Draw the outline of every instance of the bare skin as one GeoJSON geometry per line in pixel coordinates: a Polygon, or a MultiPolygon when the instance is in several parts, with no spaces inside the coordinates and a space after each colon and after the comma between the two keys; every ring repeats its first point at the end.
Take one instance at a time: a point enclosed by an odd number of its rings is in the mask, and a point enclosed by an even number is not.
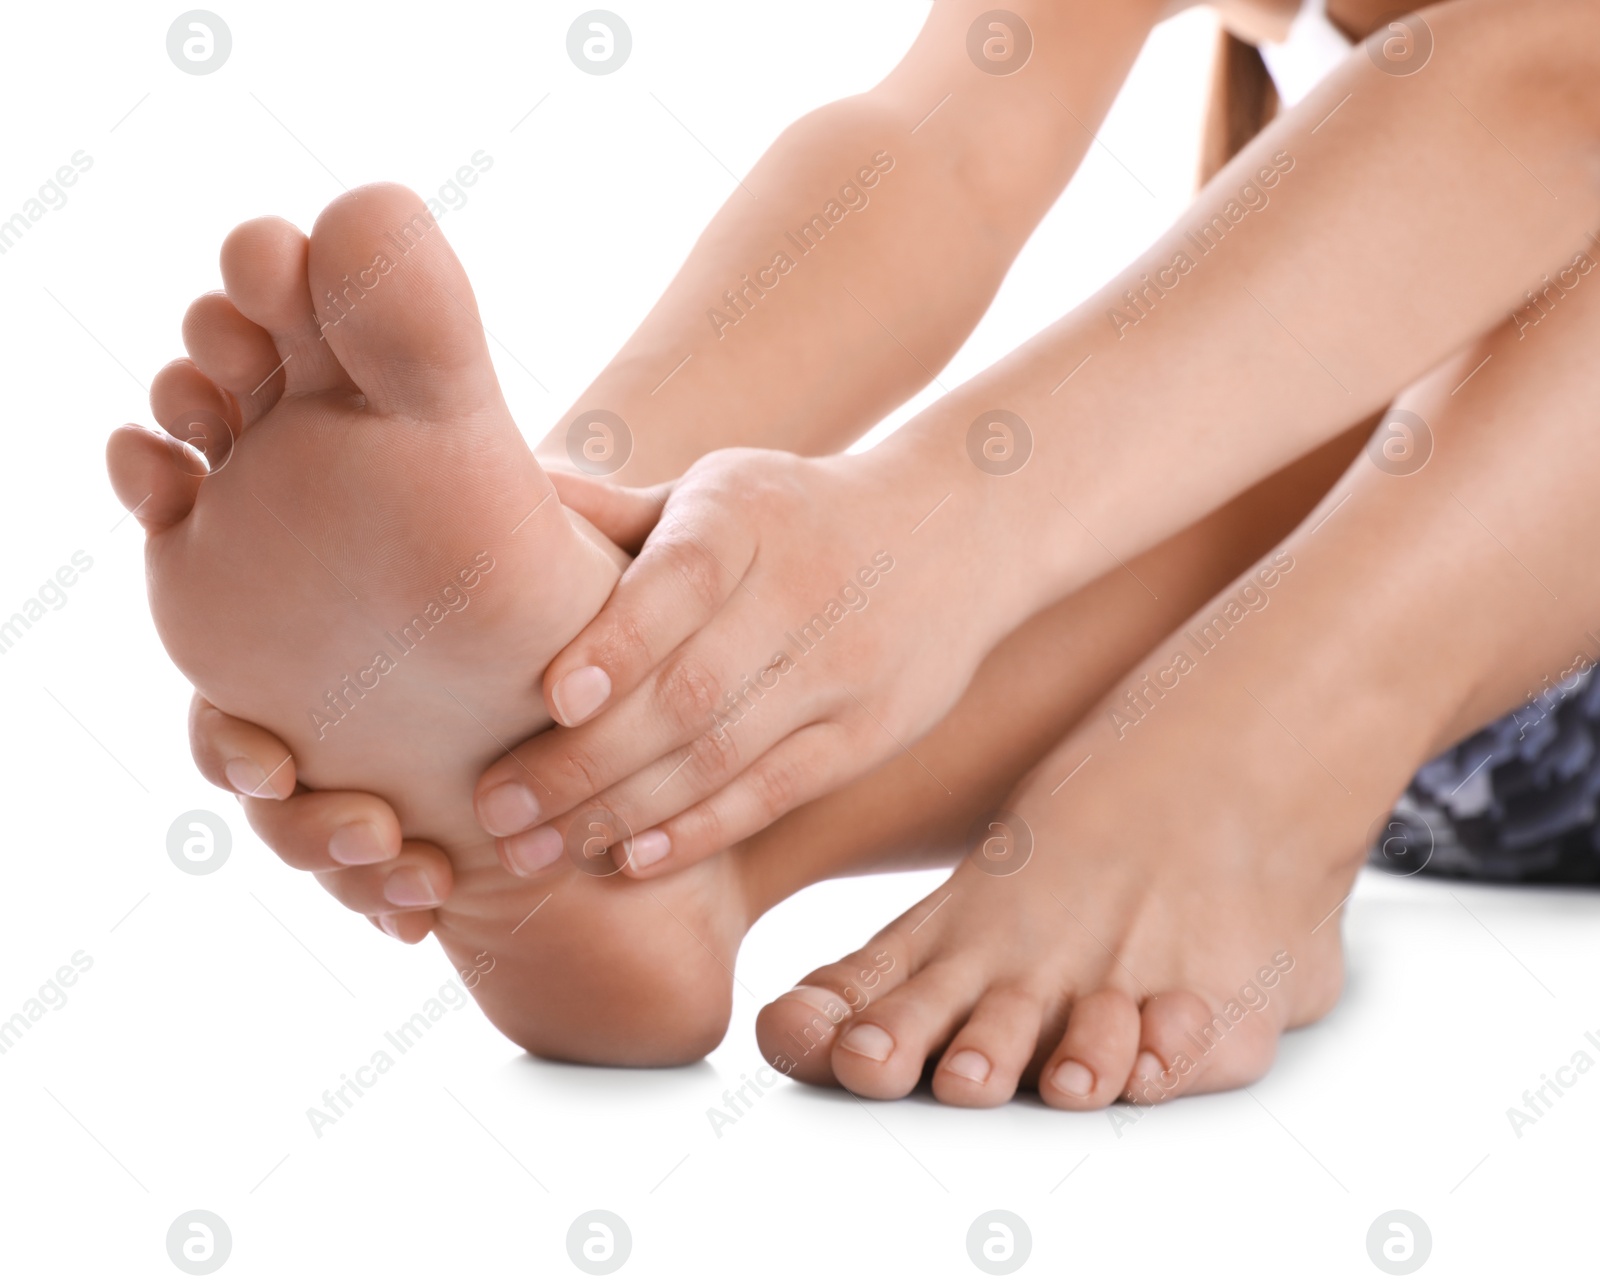
{"type": "MultiPolygon", "coordinates": [[[[1141,330],[1141,334],[1142,334],[1146,333],[1142,328],[1141,330]]],[[[1504,211],[1497,212],[1501,214],[1507,213],[1504,211]]],[[[1433,320],[1437,321],[1439,320],[1436,316],[1433,320]]],[[[1144,323],[1145,326],[1147,326],[1151,323],[1146,322],[1148,323],[1144,323]]],[[[800,814],[795,814],[796,817],[800,816],[800,814]]],[[[1548,232],[1548,229],[1543,230],[1548,232]]],[[[1157,330],[1161,329],[1158,326],[1157,330]]],[[[947,906],[946,910],[950,909],[947,906]]],[[[1157,319],[1158,321],[1159,319],[1159,315],[1157,319]]],[[[662,887],[666,887],[663,884],[662,887]]],[[[1282,993],[1286,995],[1288,993],[1282,993]]],[[[1526,231],[1526,229],[1523,230],[1526,231]]],[[[904,976],[903,974],[902,977],[904,976]]]]}
{"type": "Polygon", "coordinates": [[[1264,594],[1260,575],[1243,577],[1139,663],[1006,801],[1039,841],[1032,862],[999,879],[976,852],[947,882],[854,954],[808,976],[798,990],[764,1009],[757,1027],[768,1058],[798,1063],[795,1076],[873,1097],[902,1096],[933,1062],[933,1091],[942,1101],[977,1107],[1003,1102],[1028,1083],[1053,1107],[1098,1108],[1121,1096],[1145,1103],[1253,1082],[1271,1066],[1280,1032],[1322,1017],[1341,990],[1339,913],[1370,840],[1417,764],[1521,701],[1549,677],[1595,664],[1589,633],[1600,616],[1600,573],[1588,553],[1600,533],[1589,492],[1596,446],[1600,293],[1578,276],[1535,325],[1507,323],[1406,393],[1398,405],[1432,427],[1434,448],[1421,471],[1394,474],[1365,452],[1283,546],[1287,567],[1264,594]],[[862,971],[883,957],[896,960],[867,1004],[850,1005],[862,971]],[[1218,606],[1232,599],[1256,606],[1237,626],[1217,631],[1218,606]]]}
{"type": "MultiPolygon", "coordinates": [[[[864,431],[880,413],[917,389],[971,329],[1026,236],[1069,178],[1151,24],[1185,4],[1107,6],[1095,0],[1021,6],[1040,43],[1023,76],[993,77],[976,72],[965,48],[965,30],[985,7],[969,0],[939,9],[900,66],[872,92],[820,109],[785,132],[715,220],[649,318],[539,449],[555,466],[568,468],[568,424],[587,408],[610,408],[632,425],[634,448],[611,477],[649,483],[677,475],[707,450],[737,442],[810,451],[840,448],[864,431]],[[761,315],[718,338],[706,328],[705,307],[765,249],[775,223],[801,224],[868,145],[892,144],[893,172],[873,182],[870,214],[864,209],[778,290],[760,300],[761,315]],[[817,337],[832,337],[824,380],[795,358],[817,337]],[[941,261],[945,288],[929,295],[920,266],[929,255],[941,261]],[[1000,124],[1028,163],[993,148],[1000,124]],[[929,102],[941,102],[957,86],[927,129],[920,128],[929,102]],[[918,356],[910,359],[899,337],[911,338],[918,356]],[[688,352],[694,357],[662,385],[688,352]]],[[[331,862],[324,836],[299,835],[295,824],[372,829],[392,851],[400,835],[391,810],[379,806],[363,821],[364,797],[353,791],[270,809],[295,789],[295,764],[276,738],[227,717],[198,695],[190,720],[197,761],[216,783],[264,801],[252,809],[258,828],[294,852],[294,863],[311,870],[331,862]]],[[[372,864],[361,880],[322,870],[323,883],[398,936],[416,941],[433,925],[433,912],[372,899],[396,872],[424,860],[426,849],[372,864]]],[[[215,300],[198,300],[184,332],[192,357],[204,371],[244,394],[257,382],[250,347],[235,351],[230,333],[211,324],[215,300]]],[[[1288,14],[1291,0],[1222,5],[1226,16],[1288,14]]],[[[434,863],[429,878],[443,896],[449,875],[434,863]]]]}
{"type": "Polygon", "coordinates": [[[840,467],[776,455],[712,454],[668,492],[577,504],[622,540],[662,516],[606,607],[550,665],[544,687],[552,702],[568,678],[603,673],[580,720],[539,737],[493,767],[480,787],[480,821],[507,839],[502,854],[564,835],[576,813],[603,807],[623,817],[657,860],[628,870],[647,879],[699,860],[890,756],[932,726],[983,654],[1019,623],[1372,413],[1523,303],[1523,293],[1581,253],[1600,218],[1600,189],[1593,181],[1600,98],[1592,72],[1600,18],[1590,5],[1551,0],[1510,21],[1491,0],[1461,0],[1426,11],[1436,48],[1423,74],[1392,76],[1359,49],[1296,109],[1272,125],[1202,191],[1193,208],[1127,276],[847,466],[881,501],[865,508],[841,503],[840,467]],[[821,583],[850,577],[843,558],[819,569],[809,550],[891,550],[912,572],[774,690],[726,743],[713,723],[718,693],[741,691],[789,628],[816,615],[821,583]],[[1002,475],[974,466],[971,431],[998,408],[1031,426],[1034,449],[1024,468],[1002,475]],[[952,620],[912,582],[932,567],[965,611],[952,620]],[[904,643],[937,632],[946,645],[933,657],[904,643]],[[505,808],[511,787],[522,790],[522,809],[505,808]]]}

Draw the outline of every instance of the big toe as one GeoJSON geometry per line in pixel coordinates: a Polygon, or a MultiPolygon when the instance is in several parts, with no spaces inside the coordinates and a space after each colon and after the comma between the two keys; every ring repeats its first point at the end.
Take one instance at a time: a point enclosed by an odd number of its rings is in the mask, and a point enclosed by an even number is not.
{"type": "Polygon", "coordinates": [[[781,1073],[807,1084],[832,1086],[837,1084],[831,1065],[832,1047],[839,1030],[852,1013],[851,1007],[838,995],[823,987],[803,984],[764,1006],[756,1019],[756,1036],[763,1058],[781,1073]]]}
{"type": "Polygon", "coordinates": [[[1180,990],[1152,996],[1144,1002],[1141,1015],[1140,1048],[1127,1089],[1127,1098],[1146,1105],[1181,1095],[1237,1088],[1257,1081],[1269,1070],[1277,1051],[1279,1028],[1264,1014],[1250,1010],[1233,1001],[1215,1008],[1193,992],[1180,990]]]}
{"type": "Polygon", "coordinates": [[[400,185],[382,183],[355,188],[335,200],[320,215],[311,234],[308,275],[322,335],[376,411],[431,418],[445,411],[456,415],[501,402],[472,290],[462,267],[420,197],[400,185]]]}

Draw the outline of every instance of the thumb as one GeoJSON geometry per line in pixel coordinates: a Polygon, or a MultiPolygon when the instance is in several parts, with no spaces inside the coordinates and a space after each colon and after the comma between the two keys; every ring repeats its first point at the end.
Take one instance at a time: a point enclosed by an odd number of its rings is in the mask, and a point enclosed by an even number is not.
{"type": "Polygon", "coordinates": [[[551,470],[549,476],[560,502],[589,521],[605,536],[627,552],[636,555],[657,523],[677,482],[666,482],[647,488],[625,487],[580,473],[551,470]]]}

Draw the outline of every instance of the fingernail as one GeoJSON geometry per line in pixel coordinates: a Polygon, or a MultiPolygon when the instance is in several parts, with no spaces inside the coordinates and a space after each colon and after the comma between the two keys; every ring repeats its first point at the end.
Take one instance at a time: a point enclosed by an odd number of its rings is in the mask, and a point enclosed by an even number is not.
{"type": "Polygon", "coordinates": [[[964,1079],[980,1084],[986,1081],[992,1069],[992,1065],[989,1059],[977,1051],[968,1049],[960,1051],[946,1061],[945,1070],[964,1079]]]}
{"type": "Polygon", "coordinates": [[[490,834],[498,837],[512,835],[529,828],[539,821],[540,808],[536,797],[530,788],[518,782],[507,782],[493,788],[484,795],[478,806],[479,821],[490,834]]]}
{"type": "Polygon", "coordinates": [[[850,1029],[840,1040],[840,1047],[877,1062],[885,1062],[896,1047],[891,1035],[884,1029],[873,1024],[858,1024],[850,1029]]]}
{"type": "Polygon", "coordinates": [[[650,829],[634,837],[627,847],[628,860],[637,869],[643,869],[656,863],[668,856],[671,850],[671,839],[664,831],[657,829],[650,829]]]}
{"type": "Polygon", "coordinates": [[[1136,1079],[1154,1084],[1159,1083],[1165,1073],[1160,1061],[1152,1052],[1146,1051],[1140,1054],[1136,1060],[1134,1067],[1134,1075],[1136,1079]]]}
{"type": "Polygon", "coordinates": [[[437,905],[438,901],[427,874],[419,868],[403,867],[391,874],[385,882],[383,889],[385,899],[395,906],[411,908],[437,905]]]}
{"type": "Polygon", "coordinates": [[[387,934],[397,939],[401,938],[392,915],[379,914],[376,918],[381,929],[387,934]]]}
{"type": "Polygon", "coordinates": [[[267,774],[251,760],[241,757],[228,760],[224,766],[224,776],[236,792],[257,798],[272,799],[280,798],[270,784],[267,774]]]}
{"type": "Polygon", "coordinates": [[[338,863],[355,866],[371,864],[387,860],[396,855],[387,850],[375,828],[366,823],[358,822],[339,827],[330,836],[328,846],[329,855],[338,863]]]}
{"type": "Polygon", "coordinates": [[[569,727],[581,722],[598,710],[612,692],[612,684],[604,669],[591,665],[575,670],[556,683],[552,689],[552,702],[556,708],[554,714],[558,721],[569,727]]]}
{"type": "Polygon", "coordinates": [[[1082,1063],[1069,1059],[1058,1065],[1051,1077],[1051,1084],[1058,1092],[1071,1097],[1080,1098],[1087,1097],[1094,1088],[1095,1078],[1092,1070],[1082,1063]]]}
{"type": "Polygon", "coordinates": [[[510,869],[519,876],[529,876],[553,863],[561,856],[564,846],[561,836],[553,827],[544,826],[512,836],[502,841],[503,854],[510,869]]]}

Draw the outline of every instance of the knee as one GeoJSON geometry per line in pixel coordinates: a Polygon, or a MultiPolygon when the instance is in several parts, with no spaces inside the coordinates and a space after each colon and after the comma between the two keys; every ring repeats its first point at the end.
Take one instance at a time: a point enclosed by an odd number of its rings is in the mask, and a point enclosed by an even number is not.
{"type": "MultiPolygon", "coordinates": [[[[1508,0],[1451,0],[1416,10],[1414,38],[1431,46],[1431,59],[1472,108],[1482,114],[1481,104],[1512,116],[1531,115],[1549,125],[1567,121],[1593,136],[1600,135],[1600,8],[1590,0],[1547,0],[1529,5],[1508,0]]],[[[1381,50],[1389,28],[1381,27],[1368,38],[1368,46],[1381,50]]]]}

